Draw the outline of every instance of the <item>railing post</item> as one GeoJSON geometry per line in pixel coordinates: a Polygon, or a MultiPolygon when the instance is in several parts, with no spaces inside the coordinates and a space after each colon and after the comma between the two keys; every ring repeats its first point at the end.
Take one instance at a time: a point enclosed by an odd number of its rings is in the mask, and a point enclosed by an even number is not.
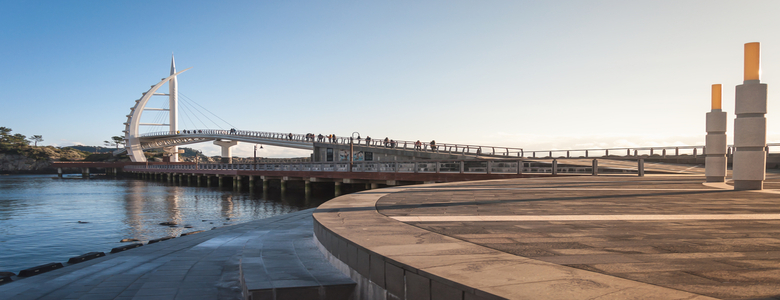
{"type": "Polygon", "coordinates": [[[465,165],[465,163],[462,159],[459,164],[459,173],[462,174],[464,173],[465,165]]]}
{"type": "Polygon", "coordinates": [[[438,160],[435,164],[435,170],[437,174],[440,173],[440,163],[438,160]]]}
{"type": "Polygon", "coordinates": [[[630,149],[627,149],[627,153],[626,156],[631,156],[630,151],[630,149]]]}
{"type": "Polygon", "coordinates": [[[549,151],[549,157],[552,158],[553,157],[552,152],[553,151],[549,151]]]}
{"type": "Polygon", "coordinates": [[[486,173],[488,174],[492,174],[492,160],[488,160],[486,166],[486,173]]]}
{"type": "Polygon", "coordinates": [[[666,156],[666,149],[663,149],[662,152],[662,157],[665,158],[666,156]]]}
{"type": "Polygon", "coordinates": [[[644,171],[644,159],[639,159],[638,162],[638,175],[639,177],[643,177],[645,172],[644,171]]]}
{"type": "Polygon", "coordinates": [[[552,162],[552,175],[557,175],[558,171],[557,173],[557,168],[558,164],[557,159],[553,159],[552,162]]]}
{"type": "Polygon", "coordinates": [[[523,160],[518,160],[517,163],[518,164],[517,169],[517,173],[518,175],[523,173],[523,160]]]}
{"type": "Polygon", "coordinates": [[[694,147],[693,150],[693,155],[694,159],[697,158],[697,148],[694,147]]]}
{"type": "Polygon", "coordinates": [[[597,159],[593,159],[592,164],[592,175],[598,175],[598,161],[597,159]]]}
{"type": "Polygon", "coordinates": [[[588,158],[588,150],[585,150],[585,157],[588,158]]]}
{"type": "Polygon", "coordinates": [[[414,162],[413,165],[414,171],[413,169],[414,173],[418,173],[418,162],[414,162]]]}
{"type": "Polygon", "coordinates": [[[607,148],[605,151],[605,156],[608,157],[609,155],[609,151],[607,148]]]}
{"type": "Polygon", "coordinates": [[[570,151],[567,150],[566,153],[566,157],[569,158],[570,158],[570,151]]]}
{"type": "Polygon", "coordinates": [[[679,147],[675,147],[675,156],[679,156],[679,147]]]}
{"type": "Polygon", "coordinates": [[[654,153],[654,149],[652,148],[650,148],[650,155],[651,157],[654,153]]]}

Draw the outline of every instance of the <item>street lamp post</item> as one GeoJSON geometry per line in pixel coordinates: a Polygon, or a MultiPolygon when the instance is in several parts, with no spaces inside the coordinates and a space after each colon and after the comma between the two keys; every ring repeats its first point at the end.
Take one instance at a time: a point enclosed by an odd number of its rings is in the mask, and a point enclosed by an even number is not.
{"type": "Polygon", "coordinates": [[[349,162],[349,172],[352,172],[353,168],[354,158],[354,145],[353,141],[355,137],[356,133],[357,135],[357,139],[360,140],[360,134],[357,132],[353,132],[351,136],[350,137],[349,147],[350,151],[349,162]]]}
{"type": "Polygon", "coordinates": [[[256,165],[257,161],[257,152],[258,146],[260,146],[260,149],[263,149],[263,146],[262,145],[257,145],[257,143],[254,147],[254,162],[256,165]]]}

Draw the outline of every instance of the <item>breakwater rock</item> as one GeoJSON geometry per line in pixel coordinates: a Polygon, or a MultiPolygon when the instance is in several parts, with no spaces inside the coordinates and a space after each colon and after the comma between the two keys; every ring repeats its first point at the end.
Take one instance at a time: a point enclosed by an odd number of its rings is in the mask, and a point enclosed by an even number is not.
{"type": "Polygon", "coordinates": [[[31,147],[27,149],[4,152],[0,152],[0,172],[7,173],[44,173],[57,172],[51,166],[51,161],[68,160],[84,160],[90,154],[85,152],[69,148],[59,148],[48,146],[46,147],[31,147]]]}

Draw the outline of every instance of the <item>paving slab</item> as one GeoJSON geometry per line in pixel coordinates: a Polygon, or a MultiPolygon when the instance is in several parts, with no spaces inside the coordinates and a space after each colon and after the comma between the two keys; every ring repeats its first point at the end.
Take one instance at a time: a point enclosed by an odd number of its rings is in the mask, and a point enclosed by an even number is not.
{"type": "MultiPolygon", "coordinates": [[[[429,261],[406,259],[412,266],[472,287],[509,299],[522,298],[529,294],[547,295],[535,299],[569,298],[569,292],[579,295],[569,299],[591,299],[612,284],[595,275],[628,280],[639,285],[635,291],[612,294],[611,299],[626,297],[668,299],[679,297],[675,292],[685,292],[692,296],[732,299],[780,299],[780,196],[774,191],[736,191],[702,184],[704,176],[655,175],[643,177],[609,176],[536,178],[457,183],[400,188],[377,198],[374,205],[380,215],[417,229],[534,262],[540,266],[550,263],[565,268],[566,272],[531,271],[534,281],[547,283],[516,282],[532,269],[528,264],[504,262],[494,265],[490,254],[470,258],[468,254],[450,257],[454,265],[438,266],[429,261]],[[582,275],[575,280],[562,275],[568,272],[582,275]]],[[[366,247],[394,257],[400,251],[388,245],[375,246],[366,247]]],[[[401,254],[413,256],[425,256],[418,246],[397,244],[410,247],[401,254]]],[[[769,173],[766,187],[780,186],[780,175],[769,173]]],[[[436,244],[428,252],[440,257],[449,244],[436,244]]]]}

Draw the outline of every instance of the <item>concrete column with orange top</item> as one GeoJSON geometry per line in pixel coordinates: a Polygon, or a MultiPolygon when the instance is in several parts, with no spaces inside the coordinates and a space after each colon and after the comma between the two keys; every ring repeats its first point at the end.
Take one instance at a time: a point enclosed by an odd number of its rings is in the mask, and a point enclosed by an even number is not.
{"type": "Polygon", "coordinates": [[[705,173],[707,182],[725,182],[727,166],[727,159],[726,155],[727,149],[727,113],[722,111],[722,88],[721,84],[713,84],[711,95],[712,100],[711,111],[706,114],[706,134],[705,173]]]}
{"type": "Polygon", "coordinates": [[[733,177],[735,190],[762,190],[765,177],[766,167],[766,119],[765,115],[767,111],[767,85],[760,82],[760,43],[746,43],[745,50],[744,81],[742,85],[736,85],[736,91],[734,133],[733,177]]]}

